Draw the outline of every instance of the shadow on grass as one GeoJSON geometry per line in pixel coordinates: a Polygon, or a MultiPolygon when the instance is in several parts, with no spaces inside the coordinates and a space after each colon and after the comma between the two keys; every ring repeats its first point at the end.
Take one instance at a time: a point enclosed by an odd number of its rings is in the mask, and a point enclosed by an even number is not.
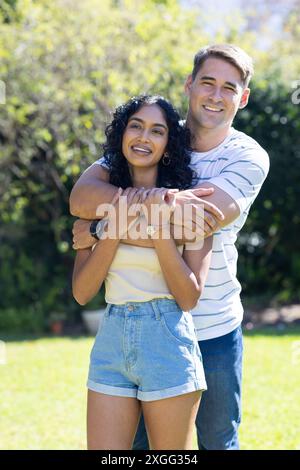
{"type": "Polygon", "coordinates": [[[261,336],[278,336],[276,337],[285,336],[300,336],[300,325],[298,324],[295,325],[291,324],[285,324],[281,323],[274,326],[263,326],[255,327],[250,330],[243,326],[243,332],[244,336],[251,337],[256,336],[254,337],[261,336]]]}
{"type": "Polygon", "coordinates": [[[45,334],[10,334],[0,333],[0,341],[9,342],[21,342],[36,341],[45,339],[49,340],[50,339],[55,341],[63,339],[74,340],[80,340],[89,338],[93,339],[94,337],[90,335],[82,333],[83,334],[65,334],[59,335],[45,334]]]}
{"type": "MultiPolygon", "coordinates": [[[[281,323],[277,325],[253,327],[251,330],[243,326],[243,332],[244,336],[248,337],[267,336],[274,336],[278,337],[285,336],[300,336],[300,325],[297,323],[296,325],[292,324],[283,324],[281,323]]],[[[81,332],[82,333],[71,334],[73,333],[59,335],[47,334],[10,334],[0,333],[0,341],[9,342],[18,342],[37,341],[43,339],[49,339],[56,340],[65,339],[72,340],[93,339],[94,336],[81,332]]]]}

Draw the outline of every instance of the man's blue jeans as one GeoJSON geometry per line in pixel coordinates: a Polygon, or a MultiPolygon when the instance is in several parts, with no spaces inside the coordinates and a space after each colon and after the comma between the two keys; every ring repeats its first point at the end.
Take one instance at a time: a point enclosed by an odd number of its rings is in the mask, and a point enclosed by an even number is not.
{"type": "MultiPolygon", "coordinates": [[[[199,449],[214,450],[235,450],[239,449],[238,435],[238,429],[241,418],[241,389],[242,367],[243,344],[242,331],[240,326],[232,332],[224,336],[199,342],[202,355],[208,390],[203,393],[196,421],[198,443],[199,449]]],[[[144,421],[142,416],[137,431],[133,447],[134,450],[145,449],[149,449],[149,446],[144,421]]]]}

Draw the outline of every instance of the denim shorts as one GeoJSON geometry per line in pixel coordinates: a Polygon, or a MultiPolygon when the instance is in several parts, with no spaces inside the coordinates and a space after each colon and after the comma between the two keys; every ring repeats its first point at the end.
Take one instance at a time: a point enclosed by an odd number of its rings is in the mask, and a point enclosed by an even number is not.
{"type": "Polygon", "coordinates": [[[148,302],[128,303],[120,305],[108,305],[102,323],[99,328],[91,353],[89,373],[87,385],[90,390],[110,395],[125,397],[133,397],[143,401],[157,400],[172,397],[199,390],[206,390],[206,384],[199,345],[196,338],[193,321],[191,314],[181,310],[174,299],[157,299],[148,302]]]}

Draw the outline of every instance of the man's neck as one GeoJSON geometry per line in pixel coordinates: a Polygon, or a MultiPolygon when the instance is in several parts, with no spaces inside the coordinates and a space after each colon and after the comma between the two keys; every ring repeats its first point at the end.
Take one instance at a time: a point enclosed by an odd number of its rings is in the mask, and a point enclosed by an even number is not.
{"type": "Polygon", "coordinates": [[[191,124],[187,121],[187,125],[190,130],[192,136],[191,141],[192,149],[197,152],[206,152],[211,150],[219,146],[232,132],[232,127],[225,128],[221,129],[213,129],[201,128],[197,127],[197,129],[191,124]]]}

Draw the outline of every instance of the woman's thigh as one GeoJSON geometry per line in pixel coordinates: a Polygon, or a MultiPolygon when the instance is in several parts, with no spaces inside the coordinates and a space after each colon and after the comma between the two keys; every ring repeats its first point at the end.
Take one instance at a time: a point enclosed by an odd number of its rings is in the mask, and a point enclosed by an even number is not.
{"type": "Polygon", "coordinates": [[[178,450],[192,449],[192,440],[195,421],[201,398],[201,392],[197,391],[165,399],[148,402],[142,402],[142,407],[151,449],[178,450]]]}
{"type": "Polygon", "coordinates": [[[87,420],[87,439],[88,449],[92,450],[107,449],[113,450],[114,449],[126,450],[131,448],[137,427],[141,409],[140,402],[135,398],[129,398],[107,395],[89,390],[88,391],[87,420]]]}

